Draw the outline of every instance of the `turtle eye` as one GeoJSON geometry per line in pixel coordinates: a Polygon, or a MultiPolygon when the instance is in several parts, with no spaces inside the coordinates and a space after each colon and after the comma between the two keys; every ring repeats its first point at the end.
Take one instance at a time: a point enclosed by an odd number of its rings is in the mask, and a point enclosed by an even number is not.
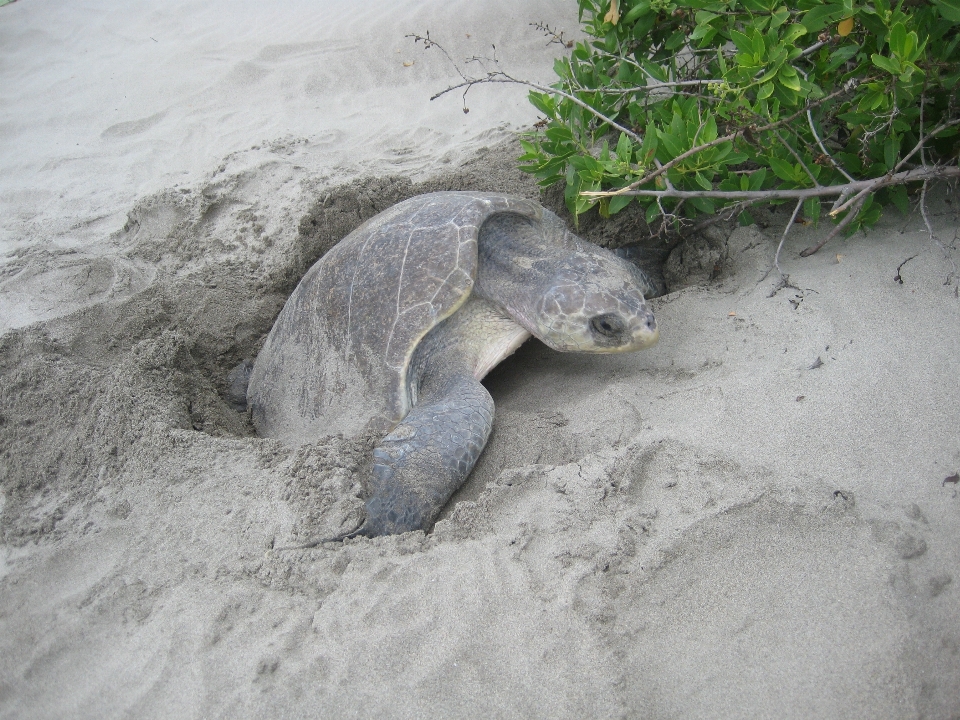
{"type": "Polygon", "coordinates": [[[591,329],[597,335],[608,338],[615,338],[621,335],[625,329],[622,321],[617,315],[610,313],[594,316],[590,322],[591,329]]]}

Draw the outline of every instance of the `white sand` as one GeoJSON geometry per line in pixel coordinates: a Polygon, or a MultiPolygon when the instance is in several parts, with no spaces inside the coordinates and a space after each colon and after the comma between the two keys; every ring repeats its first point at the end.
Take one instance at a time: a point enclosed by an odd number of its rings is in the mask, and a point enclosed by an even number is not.
{"type": "Polygon", "coordinates": [[[370,451],[359,442],[332,438],[298,450],[259,440],[221,398],[226,370],[256,347],[293,284],[324,244],[412,189],[399,180],[363,179],[392,173],[431,182],[418,189],[465,186],[534,194],[499,141],[536,118],[520,89],[503,86],[473,90],[464,115],[457,95],[427,101],[455,78],[435,50],[425,53],[402,35],[428,30],[458,58],[496,48],[505,69],[547,81],[555,52],[527,23],[542,20],[576,31],[574,3],[393,2],[378,8],[347,2],[301,3],[49,3],[21,0],[0,9],[0,528],[0,717],[330,717],[954,718],[960,715],[960,496],[944,479],[960,470],[960,306],[955,275],[958,198],[937,198],[932,219],[948,253],[929,240],[919,218],[890,215],[877,230],[835,243],[808,260],[796,255],[823,231],[801,227],[789,240],[781,263],[795,285],[774,295],[768,270],[782,226],[742,230],[674,256],[689,284],[654,303],[663,338],[655,349],[625,358],[561,355],[530,343],[489,376],[498,422],[479,467],[433,531],[298,551],[278,549],[344,527],[360,513],[370,451]],[[705,279],[719,256],[721,278],[705,279]]]}

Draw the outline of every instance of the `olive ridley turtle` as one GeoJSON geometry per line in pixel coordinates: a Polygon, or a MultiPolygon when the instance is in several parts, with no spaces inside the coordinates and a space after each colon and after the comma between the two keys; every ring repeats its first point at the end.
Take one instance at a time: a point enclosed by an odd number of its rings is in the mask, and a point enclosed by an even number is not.
{"type": "Polygon", "coordinates": [[[357,529],[340,537],[394,534],[427,527],[471,472],[493,428],[494,402],[479,380],[532,335],[555,350],[601,353],[632,352],[656,344],[659,329],[643,295],[654,286],[640,269],[608,251],[575,237],[558,217],[531,200],[482,192],[439,192],[413,197],[370,219],[337,244],[306,273],[278,317],[250,374],[247,397],[258,433],[291,444],[308,444],[326,435],[372,432],[385,435],[376,448],[366,521],[357,529]]]}

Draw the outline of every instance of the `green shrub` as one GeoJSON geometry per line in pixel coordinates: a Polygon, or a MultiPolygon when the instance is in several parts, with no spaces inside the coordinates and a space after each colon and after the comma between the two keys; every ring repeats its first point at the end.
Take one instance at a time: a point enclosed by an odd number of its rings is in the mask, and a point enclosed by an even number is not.
{"type": "Polygon", "coordinates": [[[557,82],[545,91],[531,91],[529,100],[546,116],[539,129],[524,136],[522,166],[545,186],[563,182],[569,209],[577,216],[596,204],[605,216],[639,201],[651,226],[671,233],[696,216],[722,212],[752,223],[747,207],[758,202],[790,203],[812,221],[821,217],[821,199],[835,198],[830,212],[839,229],[849,232],[876,222],[886,202],[908,211],[911,186],[924,189],[931,179],[959,177],[960,0],[855,3],[851,0],[702,0],[681,4],[658,0],[579,0],[580,20],[589,39],[574,44],[569,55],[556,61],[557,82]]]}

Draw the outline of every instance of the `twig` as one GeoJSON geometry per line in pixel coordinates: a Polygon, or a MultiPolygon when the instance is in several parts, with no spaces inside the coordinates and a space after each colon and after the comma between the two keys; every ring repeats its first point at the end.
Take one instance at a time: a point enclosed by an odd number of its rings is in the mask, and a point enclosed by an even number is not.
{"type": "Polygon", "coordinates": [[[514,78],[501,70],[489,72],[485,78],[469,78],[434,95],[429,99],[432,101],[452,91],[462,88],[468,90],[475,85],[489,83],[503,83],[524,85],[545,93],[561,96],[588,111],[600,120],[628,136],[636,142],[642,144],[642,137],[636,133],[618,123],[575,96],[562,90],[546,86],[530,81],[514,78]]]}
{"type": "Polygon", "coordinates": [[[928,181],[925,180],[922,186],[920,201],[920,209],[921,215],[928,232],[930,239],[936,242],[941,248],[945,250],[937,237],[933,231],[932,227],[927,214],[926,203],[926,195],[928,187],[928,181]]]}
{"type": "Polygon", "coordinates": [[[807,108],[806,113],[809,127],[819,147],[824,154],[830,161],[832,166],[838,170],[849,182],[855,182],[854,178],[847,173],[844,168],[835,161],[825,146],[816,130],[812,115],[810,108],[807,108]]]}
{"type": "Polygon", "coordinates": [[[802,51],[798,57],[805,57],[811,54],[822,47],[828,44],[830,41],[820,41],[810,46],[802,51]]]}
{"type": "Polygon", "coordinates": [[[569,49],[573,47],[574,41],[564,39],[564,33],[562,30],[558,33],[543,22],[539,22],[535,23],[529,23],[530,26],[542,31],[549,39],[547,43],[548,46],[555,43],[563,46],[564,48],[569,49]]]}
{"type": "MultiPolygon", "coordinates": [[[[664,88],[677,87],[710,85],[722,83],[724,81],[716,80],[688,81],[668,82],[661,82],[651,77],[654,80],[654,84],[643,86],[629,87],[616,89],[614,88],[604,88],[604,94],[611,95],[636,95],[644,93],[650,93],[664,88]]],[[[692,93],[684,93],[685,96],[692,97],[699,97],[716,101],[718,100],[714,97],[692,93]]],[[[590,92],[585,87],[584,92],[590,92]]]]}
{"type": "Polygon", "coordinates": [[[788,234],[794,223],[804,201],[802,199],[798,199],[796,206],[782,234],[774,259],[774,264],[782,281],[785,283],[790,279],[785,275],[780,267],[779,262],[780,254],[788,234]]]}
{"type": "Polygon", "coordinates": [[[946,258],[950,260],[952,267],[952,271],[947,277],[945,284],[949,284],[952,279],[957,273],[957,265],[948,249],[940,240],[934,232],[927,213],[926,197],[929,181],[924,181],[921,191],[920,201],[919,206],[921,215],[927,230],[929,238],[940,248],[946,258]]]}
{"type": "Polygon", "coordinates": [[[800,252],[800,257],[808,257],[818,251],[847,227],[858,215],[865,201],[865,198],[853,205],[847,214],[835,227],[832,232],[817,244],[809,247],[800,252]]]}

